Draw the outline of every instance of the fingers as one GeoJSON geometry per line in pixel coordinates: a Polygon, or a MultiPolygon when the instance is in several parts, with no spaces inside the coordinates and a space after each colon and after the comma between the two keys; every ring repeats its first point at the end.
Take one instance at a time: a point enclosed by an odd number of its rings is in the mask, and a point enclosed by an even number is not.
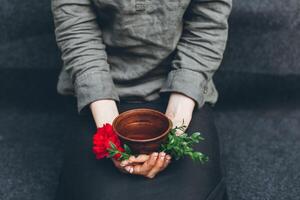
{"type": "Polygon", "coordinates": [[[131,159],[128,159],[128,161],[123,163],[128,164],[128,165],[123,168],[128,172],[132,174],[140,175],[144,175],[150,171],[153,167],[155,165],[158,154],[159,153],[153,153],[149,156],[150,155],[141,155],[135,158],[132,155],[131,159]],[[132,161],[134,164],[136,165],[132,165],[132,161]],[[143,163],[144,164],[139,164],[139,163],[143,163]]]}
{"type": "Polygon", "coordinates": [[[129,160],[128,159],[126,160],[121,161],[120,166],[122,166],[123,167],[128,165],[129,164],[129,160]]]}
{"type": "Polygon", "coordinates": [[[129,173],[133,173],[134,169],[133,170],[133,166],[125,166],[124,169],[129,173]]]}
{"type": "Polygon", "coordinates": [[[166,154],[165,152],[161,152],[159,153],[155,152],[150,155],[140,155],[136,157],[132,156],[127,160],[120,162],[120,168],[121,168],[125,171],[131,174],[140,175],[142,175],[149,178],[154,178],[157,174],[158,173],[166,168],[169,164],[171,160],[171,156],[166,154]],[[124,165],[127,164],[126,166],[121,166],[124,165]],[[134,165],[131,163],[135,163],[134,165]]]}
{"type": "Polygon", "coordinates": [[[140,167],[136,167],[135,170],[135,172],[136,174],[145,175],[155,166],[157,158],[158,158],[158,154],[159,153],[155,152],[153,153],[152,153],[147,161],[143,163],[140,167]]]}
{"type": "Polygon", "coordinates": [[[110,160],[112,160],[116,168],[119,168],[117,169],[124,173],[127,173],[127,169],[126,171],[120,164],[120,161],[117,160],[113,158],[110,160]]]}
{"type": "Polygon", "coordinates": [[[135,163],[142,163],[148,160],[150,156],[145,154],[141,154],[141,155],[136,156],[138,157],[132,156],[130,156],[129,161],[129,163],[132,163],[130,164],[135,163]]]}
{"type": "Polygon", "coordinates": [[[175,133],[178,136],[184,133],[189,125],[191,119],[190,118],[186,119],[188,118],[178,118],[180,119],[174,118],[170,118],[172,122],[173,125],[172,128],[179,127],[181,127],[183,125],[186,127],[183,130],[177,129],[175,133]]]}
{"type": "Polygon", "coordinates": [[[164,163],[163,167],[162,171],[163,170],[168,166],[171,161],[171,156],[170,155],[166,155],[166,159],[164,163]]]}
{"type": "Polygon", "coordinates": [[[171,158],[168,154],[167,156],[165,152],[162,152],[160,153],[155,165],[149,172],[146,176],[146,177],[150,178],[154,178],[157,173],[161,171],[165,168],[166,168],[171,158]]]}
{"type": "Polygon", "coordinates": [[[149,155],[143,154],[139,155],[137,157],[133,156],[130,156],[130,158],[121,162],[120,164],[122,167],[126,167],[125,166],[134,164],[143,163],[149,159],[149,155]]]}
{"type": "Polygon", "coordinates": [[[155,153],[152,153],[149,159],[145,164],[146,165],[150,168],[154,167],[155,164],[158,157],[158,153],[157,152],[153,152],[155,153]]]}
{"type": "Polygon", "coordinates": [[[181,130],[179,130],[177,129],[175,133],[176,136],[179,136],[183,134],[185,132],[181,130]]]}

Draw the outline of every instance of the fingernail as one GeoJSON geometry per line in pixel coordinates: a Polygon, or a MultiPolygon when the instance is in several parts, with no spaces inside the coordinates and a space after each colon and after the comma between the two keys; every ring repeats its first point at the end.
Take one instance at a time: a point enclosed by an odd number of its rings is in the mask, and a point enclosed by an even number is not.
{"type": "Polygon", "coordinates": [[[165,152],[161,152],[161,156],[165,156],[167,154],[165,152]]]}
{"type": "Polygon", "coordinates": [[[152,154],[156,157],[157,155],[158,157],[158,153],[156,152],[152,154]]]}
{"type": "Polygon", "coordinates": [[[131,168],[130,166],[126,166],[125,169],[126,171],[130,172],[131,168]]]}
{"type": "Polygon", "coordinates": [[[133,173],[133,168],[131,167],[129,172],[132,173],[133,173]]]}
{"type": "Polygon", "coordinates": [[[171,158],[171,156],[167,155],[166,157],[169,161],[171,158]]]}

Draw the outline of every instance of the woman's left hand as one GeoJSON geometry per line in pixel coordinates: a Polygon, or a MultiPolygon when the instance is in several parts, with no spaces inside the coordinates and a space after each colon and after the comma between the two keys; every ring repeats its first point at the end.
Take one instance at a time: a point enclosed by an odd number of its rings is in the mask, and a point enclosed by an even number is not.
{"type": "Polygon", "coordinates": [[[114,165],[118,168],[123,172],[127,171],[128,173],[137,175],[141,175],[148,178],[153,178],[160,172],[167,168],[171,160],[171,156],[163,152],[157,153],[159,152],[153,152],[151,155],[141,154],[135,157],[136,156],[132,156],[127,160],[125,160],[121,162],[113,159],[114,165]]]}
{"type": "MultiPolygon", "coordinates": [[[[165,115],[171,120],[173,124],[173,128],[181,126],[183,122],[186,127],[187,128],[190,123],[195,105],[195,101],[189,97],[180,93],[175,93],[175,92],[170,95],[168,104],[165,115]]],[[[182,131],[178,130],[175,134],[179,135],[183,133],[182,131]]]]}

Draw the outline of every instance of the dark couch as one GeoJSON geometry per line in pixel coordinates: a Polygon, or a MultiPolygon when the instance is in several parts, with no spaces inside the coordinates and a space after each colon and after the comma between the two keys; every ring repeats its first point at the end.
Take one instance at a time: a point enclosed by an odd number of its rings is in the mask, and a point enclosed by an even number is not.
{"type": "MultiPolygon", "coordinates": [[[[299,90],[300,86],[300,22],[300,0],[259,0],[243,1],[234,1],[234,6],[230,21],[230,37],[223,64],[214,77],[220,94],[219,102],[216,106],[216,123],[219,130],[223,147],[226,167],[229,196],[231,200],[294,200],[300,197],[300,136],[299,132],[300,126],[299,90]]],[[[62,142],[65,132],[75,130],[78,119],[75,98],[59,96],[56,92],[56,81],[61,65],[60,56],[54,40],[52,18],[50,10],[50,0],[31,1],[1,0],[0,5],[0,200],[47,200],[53,199],[55,189],[62,160],[62,142]]]]}

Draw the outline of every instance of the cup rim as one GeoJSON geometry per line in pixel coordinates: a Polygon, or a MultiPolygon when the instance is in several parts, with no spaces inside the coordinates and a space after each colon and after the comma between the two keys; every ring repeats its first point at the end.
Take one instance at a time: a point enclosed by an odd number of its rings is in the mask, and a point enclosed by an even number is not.
{"type": "Polygon", "coordinates": [[[167,135],[172,128],[173,125],[172,122],[166,115],[159,111],[153,109],[145,108],[134,108],[136,109],[131,109],[123,112],[121,113],[113,120],[112,125],[114,131],[117,135],[123,139],[128,141],[131,142],[137,142],[142,143],[155,141],[161,138],[162,138],[167,135]],[[160,135],[156,137],[148,139],[144,139],[140,140],[141,139],[135,139],[129,138],[118,133],[118,132],[115,128],[115,124],[118,118],[122,115],[124,115],[130,113],[136,112],[137,111],[149,111],[154,112],[164,117],[168,120],[169,124],[169,125],[166,131],[160,135]]]}

